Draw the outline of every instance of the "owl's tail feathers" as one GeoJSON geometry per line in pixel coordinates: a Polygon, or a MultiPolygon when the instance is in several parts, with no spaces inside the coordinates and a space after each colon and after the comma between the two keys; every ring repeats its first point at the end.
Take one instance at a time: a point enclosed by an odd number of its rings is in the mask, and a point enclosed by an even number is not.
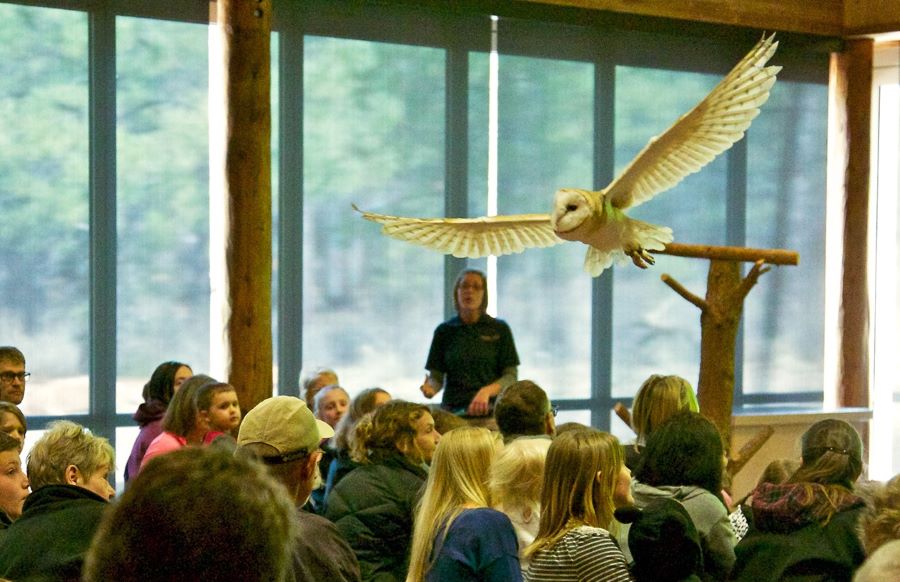
{"type": "Polygon", "coordinates": [[[617,258],[621,261],[625,256],[620,249],[608,250],[601,250],[589,245],[584,262],[584,270],[593,277],[597,277],[606,269],[612,265],[613,261],[617,258]]]}
{"type": "Polygon", "coordinates": [[[644,251],[660,251],[665,249],[667,244],[673,241],[673,234],[670,228],[656,225],[628,218],[627,232],[623,238],[622,248],[606,249],[599,249],[593,246],[589,246],[584,263],[584,270],[592,276],[597,277],[614,262],[625,263],[629,258],[629,253],[644,251]]]}

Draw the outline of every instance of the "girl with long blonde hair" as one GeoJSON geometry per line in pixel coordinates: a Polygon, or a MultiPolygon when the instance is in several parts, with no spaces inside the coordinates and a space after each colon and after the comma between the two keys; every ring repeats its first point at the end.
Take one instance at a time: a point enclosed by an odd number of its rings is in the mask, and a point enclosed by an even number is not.
{"type": "Polygon", "coordinates": [[[524,576],[527,581],[579,581],[586,580],[627,581],[632,579],[623,555],[613,538],[617,528],[613,515],[615,508],[631,504],[629,470],[625,467],[622,449],[617,439],[609,434],[588,428],[569,431],[556,437],[548,450],[541,499],[541,519],[537,537],[524,553],[532,561],[524,576]]]}
{"type": "Polygon", "coordinates": [[[505,514],[490,508],[490,495],[486,481],[495,453],[502,445],[497,436],[483,427],[460,427],[445,434],[435,453],[423,496],[416,513],[409,572],[406,582],[476,580],[521,581],[516,537],[512,524],[505,514]]]}
{"type": "Polygon", "coordinates": [[[632,409],[632,427],[636,434],[636,439],[633,445],[626,448],[625,464],[633,471],[637,466],[642,450],[651,434],[671,417],[680,412],[686,411],[699,412],[699,405],[691,384],[682,377],[675,375],[662,375],[654,374],[647,378],[640,387],[635,397],[632,409]]]}

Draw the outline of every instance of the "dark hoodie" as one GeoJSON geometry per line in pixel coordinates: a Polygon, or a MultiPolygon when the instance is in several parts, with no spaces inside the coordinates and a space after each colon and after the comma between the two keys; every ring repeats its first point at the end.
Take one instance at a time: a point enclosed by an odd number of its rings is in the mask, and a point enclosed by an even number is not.
{"type": "Polygon", "coordinates": [[[845,488],[807,483],[771,484],[761,484],[753,493],[748,533],[738,544],[735,550],[737,560],[731,576],[731,580],[756,581],[849,581],[865,557],[857,532],[857,523],[866,503],[860,498],[845,488]]]}
{"type": "Polygon", "coordinates": [[[155,399],[141,404],[133,416],[133,418],[141,428],[138,436],[135,441],[125,468],[124,476],[126,482],[138,473],[143,458],[149,445],[162,431],[161,422],[168,406],[155,399]]]}

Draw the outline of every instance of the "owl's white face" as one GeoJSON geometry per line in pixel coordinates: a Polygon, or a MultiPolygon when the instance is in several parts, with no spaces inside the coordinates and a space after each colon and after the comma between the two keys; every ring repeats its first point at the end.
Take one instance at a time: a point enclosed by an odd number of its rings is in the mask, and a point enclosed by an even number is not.
{"type": "Polygon", "coordinates": [[[580,240],[581,235],[580,228],[587,223],[594,213],[594,207],[591,203],[588,191],[576,189],[559,189],[554,196],[553,210],[551,214],[551,224],[558,237],[568,240],[580,240]]]}

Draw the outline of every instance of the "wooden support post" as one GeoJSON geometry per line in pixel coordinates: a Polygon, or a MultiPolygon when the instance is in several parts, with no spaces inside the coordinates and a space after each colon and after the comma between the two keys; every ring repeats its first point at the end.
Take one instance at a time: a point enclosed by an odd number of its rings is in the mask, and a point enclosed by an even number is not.
{"type": "Polygon", "coordinates": [[[844,178],[844,251],[840,311],[841,346],[837,404],[848,407],[868,407],[868,329],[869,311],[867,277],[867,248],[868,232],[872,81],[872,71],[874,44],[870,39],[847,40],[846,51],[834,56],[832,74],[836,76],[834,87],[836,104],[844,104],[845,130],[839,137],[844,150],[846,172],[844,178]]]}
{"type": "Polygon", "coordinates": [[[271,0],[217,0],[217,22],[223,36],[225,116],[225,175],[224,180],[225,212],[225,318],[222,332],[225,345],[224,364],[228,382],[235,386],[244,412],[272,394],[271,270],[272,266],[271,160],[270,59],[271,0]]]}
{"type": "Polygon", "coordinates": [[[768,270],[763,260],[758,259],[746,277],[741,277],[739,262],[732,260],[711,260],[707,282],[707,291],[705,300],[694,294],[665,273],[661,278],[664,282],[685,299],[701,310],[701,352],[700,373],[697,388],[700,411],[716,425],[722,435],[726,450],[730,450],[732,410],[734,387],[734,365],[736,338],[745,298],[760,276],[768,270]]]}

